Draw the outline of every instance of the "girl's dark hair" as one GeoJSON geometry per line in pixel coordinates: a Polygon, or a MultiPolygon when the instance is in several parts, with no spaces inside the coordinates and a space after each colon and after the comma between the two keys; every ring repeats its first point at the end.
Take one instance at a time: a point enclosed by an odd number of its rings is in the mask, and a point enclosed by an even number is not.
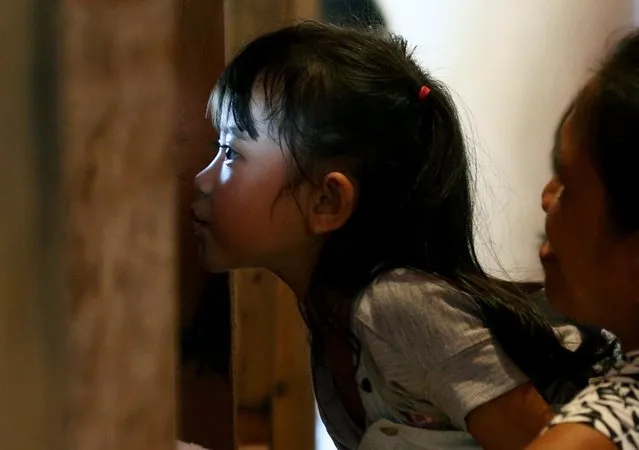
{"type": "Polygon", "coordinates": [[[541,390],[560,379],[584,385],[590,368],[599,357],[604,341],[582,346],[576,353],[564,348],[535,302],[513,283],[493,280],[482,270],[475,253],[470,169],[465,142],[455,105],[446,87],[418,66],[404,39],[386,32],[353,29],[307,22],[262,36],[246,46],[229,64],[218,82],[210,105],[219,128],[220,110],[230,111],[239,127],[255,139],[257,132],[249,104],[255,89],[263,89],[266,107],[283,148],[288,149],[294,160],[296,172],[312,180],[327,161],[340,161],[358,185],[358,204],[349,221],[326,240],[315,268],[307,296],[297,300],[310,332],[313,352],[321,351],[327,331],[333,330],[349,340],[357,354],[358,344],[337,312],[344,302],[352,301],[377,275],[397,267],[411,267],[440,276],[471,297],[482,309],[486,324],[515,363],[535,381],[541,390]],[[420,87],[429,86],[430,94],[420,101],[420,87]]]}
{"type": "Polygon", "coordinates": [[[634,31],[621,40],[609,56],[605,60],[593,79],[577,98],[575,106],[575,122],[580,140],[589,151],[594,166],[606,191],[608,205],[613,222],[619,233],[629,233],[639,230],[639,209],[637,205],[637,176],[636,171],[639,164],[639,68],[639,31],[634,31]]]}

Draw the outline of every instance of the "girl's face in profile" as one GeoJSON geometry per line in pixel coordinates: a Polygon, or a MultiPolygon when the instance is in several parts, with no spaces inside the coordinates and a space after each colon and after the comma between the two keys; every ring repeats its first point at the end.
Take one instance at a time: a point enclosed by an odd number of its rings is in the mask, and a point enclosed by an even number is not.
{"type": "Polygon", "coordinates": [[[310,252],[311,240],[302,213],[306,199],[304,184],[294,190],[290,189],[290,162],[286,152],[270,136],[261,98],[257,95],[252,101],[252,112],[259,135],[253,139],[237,128],[232,116],[223,114],[219,132],[218,150],[214,151],[210,164],[196,176],[195,184],[200,195],[193,205],[195,232],[200,241],[202,260],[207,269],[214,272],[247,267],[264,267],[276,272],[288,269],[283,266],[303,264],[298,255],[310,252]]]}

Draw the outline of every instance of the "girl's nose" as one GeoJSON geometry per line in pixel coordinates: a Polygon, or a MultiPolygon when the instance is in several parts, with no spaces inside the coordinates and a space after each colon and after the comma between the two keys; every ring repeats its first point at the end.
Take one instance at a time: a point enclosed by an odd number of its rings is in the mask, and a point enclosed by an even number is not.
{"type": "Polygon", "coordinates": [[[203,195],[210,195],[212,191],[213,183],[212,169],[212,164],[197,174],[194,180],[195,186],[199,193],[203,195]]]}

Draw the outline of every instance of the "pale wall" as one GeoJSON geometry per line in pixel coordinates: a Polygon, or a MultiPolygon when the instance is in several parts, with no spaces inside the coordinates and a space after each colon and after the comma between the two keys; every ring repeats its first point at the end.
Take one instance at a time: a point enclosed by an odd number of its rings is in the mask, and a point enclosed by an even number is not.
{"type": "Polygon", "coordinates": [[[455,92],[460,106],[464,111],[478,157],[478,193],[483,214],[478,219],[481,258],[491,269],[497,267],[491,253],[496,253],[506,271],[518,278],[539,279],[541,274],[537,258],[539,234],[543,229],[543,214],[539,207],[540,192],[550,173],[549,155],[554,127],[563,109],[613,39],[634,23],[635,14],[632,0],[378,0],[391,29],[405,36],[417,49],[417,56],[433,74],[449,84],[455,92]]]}

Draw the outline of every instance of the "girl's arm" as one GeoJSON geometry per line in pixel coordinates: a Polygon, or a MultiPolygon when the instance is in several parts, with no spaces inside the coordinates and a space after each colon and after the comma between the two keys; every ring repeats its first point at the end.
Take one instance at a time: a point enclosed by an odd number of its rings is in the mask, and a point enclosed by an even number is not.
{"type": "Polygon", "coordinates": [[[469,413],[466,418],[467,429],[484,450],[522,449],[534,439],[553,416],[551,408],[544,400],[530,381],[476,408],[469,413]]]}

